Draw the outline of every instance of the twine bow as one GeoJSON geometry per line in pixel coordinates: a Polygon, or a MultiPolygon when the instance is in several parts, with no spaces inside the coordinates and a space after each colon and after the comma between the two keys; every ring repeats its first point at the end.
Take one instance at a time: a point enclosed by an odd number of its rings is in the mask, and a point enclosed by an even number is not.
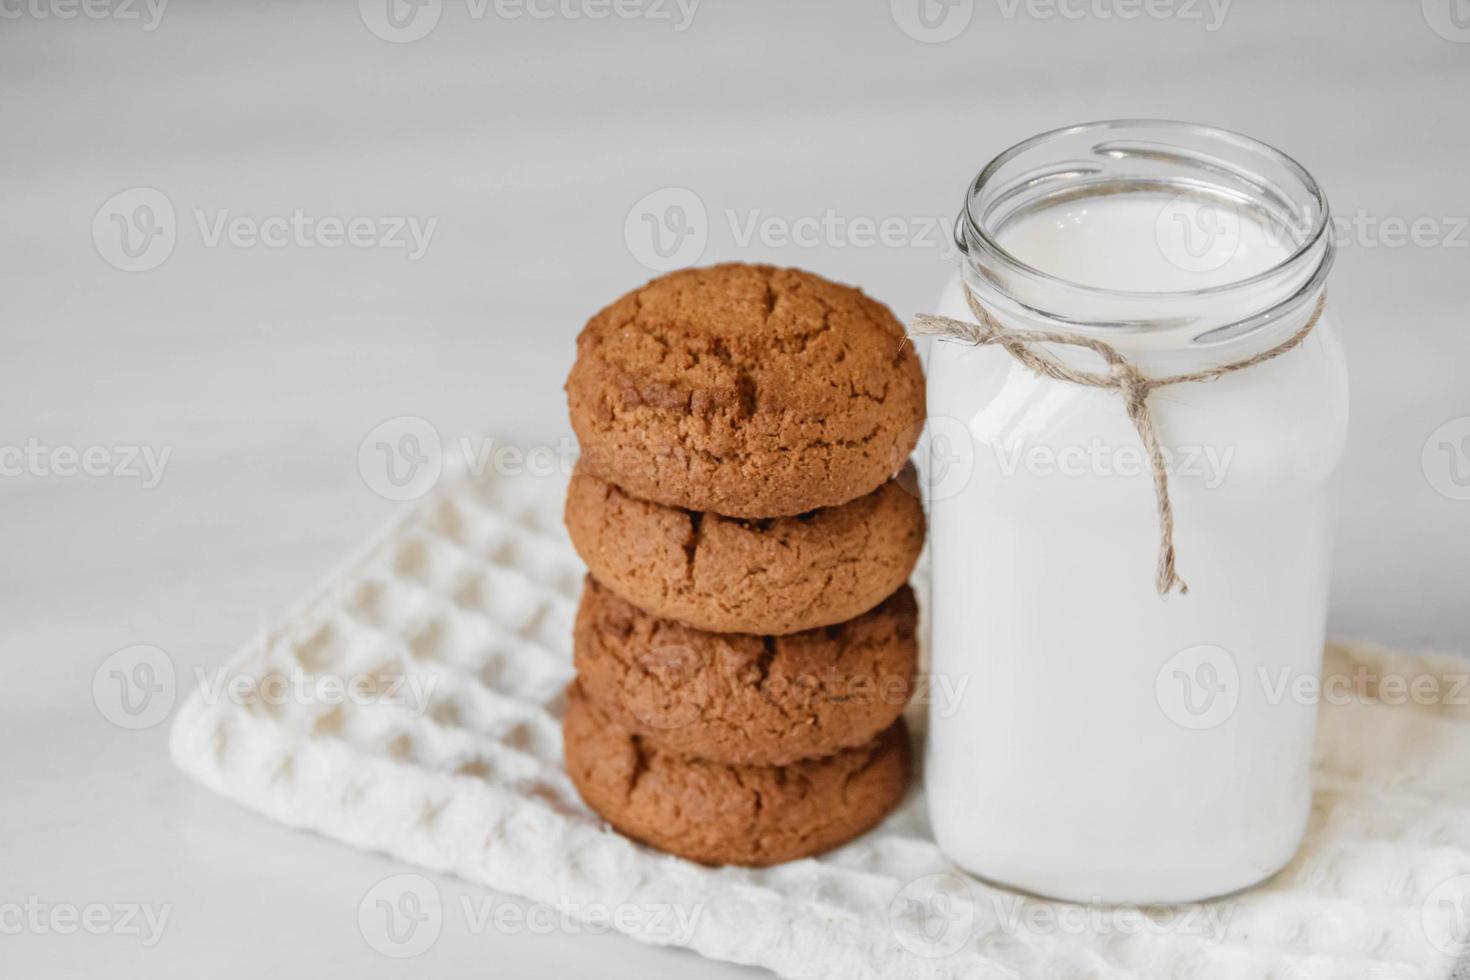
{"type": "Polygon", "coordinates": [[[1176,589],[1186,595],[1190,589],[1176,571],[1173,510],[1169,492],[1165,459],[1147,399],[1158,388],[1189,382],[1207,382],[1270,360],[1299,346],[1320,321],[1326,302],[1326,290],[1321,293],[1309,318],[1293,335],[1273,347],[1245,359],[1198,372],[1150,378],[1110,344],[1091,336],[1057,331],[1014,330],[1001,325],[967,288],[966,298],[976,323],[931,315],[916,315],[911,326],[913,334],[961,340],[979,346],[998,345],[1036,374],[1060,381],[1096,388],[1118,390],[1123,397],[1127,413],[1139,435],[1150,462],[1155,492],[1160,538],[1156,567],[1156,590],[1162,598],[1176,589]],[[1088,349],[1102,358],[1108,369],[1105,373],[1073,369],[1041,345],[1052,344],[1088,349]]]}

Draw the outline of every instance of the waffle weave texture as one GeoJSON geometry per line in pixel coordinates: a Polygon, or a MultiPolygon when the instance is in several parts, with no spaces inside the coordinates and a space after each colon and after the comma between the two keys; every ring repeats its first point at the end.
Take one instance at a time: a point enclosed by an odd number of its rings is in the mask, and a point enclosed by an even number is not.
{"type": "MultiPolygon", "coordinates": [[[[1307,842],[1291,866],[1261,888],[1198,906],[1146,910],[1089,908],[1023,897],[956,873],[929,836],[919,787],[874,831],[831,853],[767,869],[706,868],[638,846],[608,829],[580,800],[560,761],[563,689],[572,676],[570,642],[583,569],[560,525],[564,485],[559,480],[447,477],[413,511],[370,541],[272,629],[253,639],[230,660],[226,673],[264,680],[274,674],[408,675],[431,694],[426,704],[288,704],[191,697],[175,719],[170,746],[177,765],[208,787],[282,823],[537,901],[595,905],[674,905],[697,911],[693,930],[676,938],[704,956],[769,968],[782,976],[806,978],[1145,978],[1446,980],[1470,937],[1470,689],[1434,705],[1356,699],[1322,704],[1315,772],[1315,798],[1307,842]]],[[[1328,650],[1327,670],[1351,675],[1360,666],[1381,676],[1464,675],[1470,664],[1456,657],[1407,654],[1337,643],[1328,650]]],[[[670,933],[631,931],[644,942],[670,943],[670,933]]]]}

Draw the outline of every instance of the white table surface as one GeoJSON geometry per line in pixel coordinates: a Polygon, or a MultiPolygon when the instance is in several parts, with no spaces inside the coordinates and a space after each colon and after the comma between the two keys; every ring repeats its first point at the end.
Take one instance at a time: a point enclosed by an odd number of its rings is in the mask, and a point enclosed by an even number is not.
{"type": "MultiPolygon", "coordinates": [[[[668,21],[474,18],[465,0],[444,0],[436,29],[412,44],[374,37],[353,3],[170,3],[153,31],[134,19],[57,19],[67,0],[8,0],[0,27],[0,257],[0,445],[170,447],[163,481],[25,474],[0,478],[0,685],[0,902],[172,904],[162,941],[148,949],[133,935],[0,934],[0,975],[183,977],[466,975],[733,976],[746,971],[611,936],[474,933],[452,917],[428,954],[401,962],[374,953],[357,930],[358,899],[396,864],[272,824],[187,782],[167,762],[164,726],[125,732],[101,717],[90,694],[94,670],[112,651],[142,642],[166,649],[184,675],[219,661],[399,507],[370,491],[357,471],[358,443],[383,419],[408,414],[430,419],[445,439],[488,433],[531,447],[567,433],[561,388],[579,325],[601,305],[650,275],[625,244],[624,218],[643,195],[671,185],[694,190],[710,217],[703,262],[727,258],[796,264],[863,286],[905,316],[926,308],[951,270],[934,228],[916,248],[741,245],[726,215],[901,217],[916,234],[951,219],[968,178],[994,153],[1034,131],[1117,115],[1186,118],[1250,132],[1297,155],[1325,184],[1340,215],[1435,220],[1448,241],[1392,248],[1365,232],[1344,246],[1333,282],[1334,317],[1348,344],[1355,395],[1331,620],[1334,632],[1409,646],[1470,650],[1470,504],[1437,492],[1421,467],[1421,449],[1437,426],[1470,413],[1470,234],[1451,230],[1470,213],[1470,45],[1438,35],[1418,2],[1238,0],[1215,30],[1199,19],[1038,18],[999,0],[976,0],[968,27],[948,43],[921,43],[902,32],[886,3],[702,2],[686,31],[668,21]],[[263,217],[299,207],[314,215],[438,217],[427,254],[410,262],[402,251],[205,246],[194,211],[263,217]],[[108,265],[92,242],[93,216],[112,195],[139,185],[162,191],[178,213],[178,242],[159,268],[130,274],[108,265]]],[[[480,890],[442,878],[447,903],[480,890]]],[[[1071,10],[1115,9],[1108,0],[1072,0],[1071,10]]]]}

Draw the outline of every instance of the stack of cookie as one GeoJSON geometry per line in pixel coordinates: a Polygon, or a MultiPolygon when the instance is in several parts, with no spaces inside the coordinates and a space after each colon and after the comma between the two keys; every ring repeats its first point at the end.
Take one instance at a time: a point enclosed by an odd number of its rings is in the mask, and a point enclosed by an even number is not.
{"type": "Polygon", "coordinates": [[[583,454],[570,486],[565,522],[590,572],[575,627],[576,680],[569,689],[564,735],[567,769],[586,802],[625,835],[702,863],[764,865],[818,853],[869,829],[903,796],[909,773],[908,742],[901,718],[916,668],[916,606],[907,581],[922,544],[925,524],[919,502],[895,477],[916,442],[925,409],[921,368],[892,312],[862,293],[798,270],[734,264],[671,273],[623,297],[595,316],[581,334],[566,393],[583,454]]]}

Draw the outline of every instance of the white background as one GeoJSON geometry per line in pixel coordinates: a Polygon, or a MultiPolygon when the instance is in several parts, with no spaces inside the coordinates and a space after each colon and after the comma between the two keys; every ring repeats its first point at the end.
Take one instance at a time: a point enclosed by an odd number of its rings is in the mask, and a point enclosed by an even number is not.
{"type": "MultiPolygon", "coordinates": [[[[1388,247],[1382,221],[1434,218],[1443,238],[1470,213],[1470,31],[1453,28],[1451,0],[1238,0],[1226,6],[1154,0],[1159,16],[1118,19],[1129,0],[1063,0],[1076,17],[1044,16],[1052,4],[981,0],[954,5],[947,43],[923,43],[898,27],[912,4],[702,1],[688,24],[670,1],[667,18],[573,19],[597,0],[560,0],[551,19],[508,18],[459,0],[443,0],[433,30],[409,44],[376,37],[355,3],[170,3],[151,31],[151,16],[60,19],[68,0],[0,0],[0,258],[0,446],[146,446],[171,452],[162,481],[23,473],[0,478],[0,691],[0,901],[172,903],[164,940],[150,950],[130,936],[0,935],[5,975],[183,977],[465,975],[733,976],[743,971],[615,937],[470,934],[456,913],[422,959],[395,962],[372,951],[357,930],[357,901],[396,864],[273,825],[188,783],[167,764],[164,725],[136,733],[112,727],[91,703],[92,673],[113,650],[144,642],[166,649],[187,679],[196,665],[214,666],[400,506],[372,493],[357,471],[358,444],[379,422],[405,413],[431,419],[447,444],[464,434],[551,446],[568,433],[561,388],[578,328],[598,307],[650,276],[625,238],[625,218],[644,195],[671,186],[694,191],[709,234],[699,259],[773,260],[859,284],[906,316],[928,307],[953,267],[942,247],[967,181],[989,157],[1022,137],[1067,123],[1122,116],[1183,118],[1245,131],[1293,153],[1324,183],[1338,214],[1366,222],[1344,245],[1332,286],[1333,317],[1349,348],[1354,400],[1331,623],[1333,632],[1415,647],[1470,649],[1470,504],[1437,492],[1420,459],[1431,432],[1470,413],[1470,240],[1388,247]],[[427,250],[207,245],[197,217],[289,215],[296,207],[315,217],[438,218],[427,250]],[[92,240],[93,219],[112,196],[137,186],[158,189],[176,210],[177,242],[157,269],[129,273],[110,266],[92,240]],[[809,248],[737,241],[751,218],[789,223],[830,211],[844,220],[898,218],[917,240],[905,247],[870,246],[841,236],[809,248]]],[[[480,891],[442,879],[446,904],[480,891]]]]}

